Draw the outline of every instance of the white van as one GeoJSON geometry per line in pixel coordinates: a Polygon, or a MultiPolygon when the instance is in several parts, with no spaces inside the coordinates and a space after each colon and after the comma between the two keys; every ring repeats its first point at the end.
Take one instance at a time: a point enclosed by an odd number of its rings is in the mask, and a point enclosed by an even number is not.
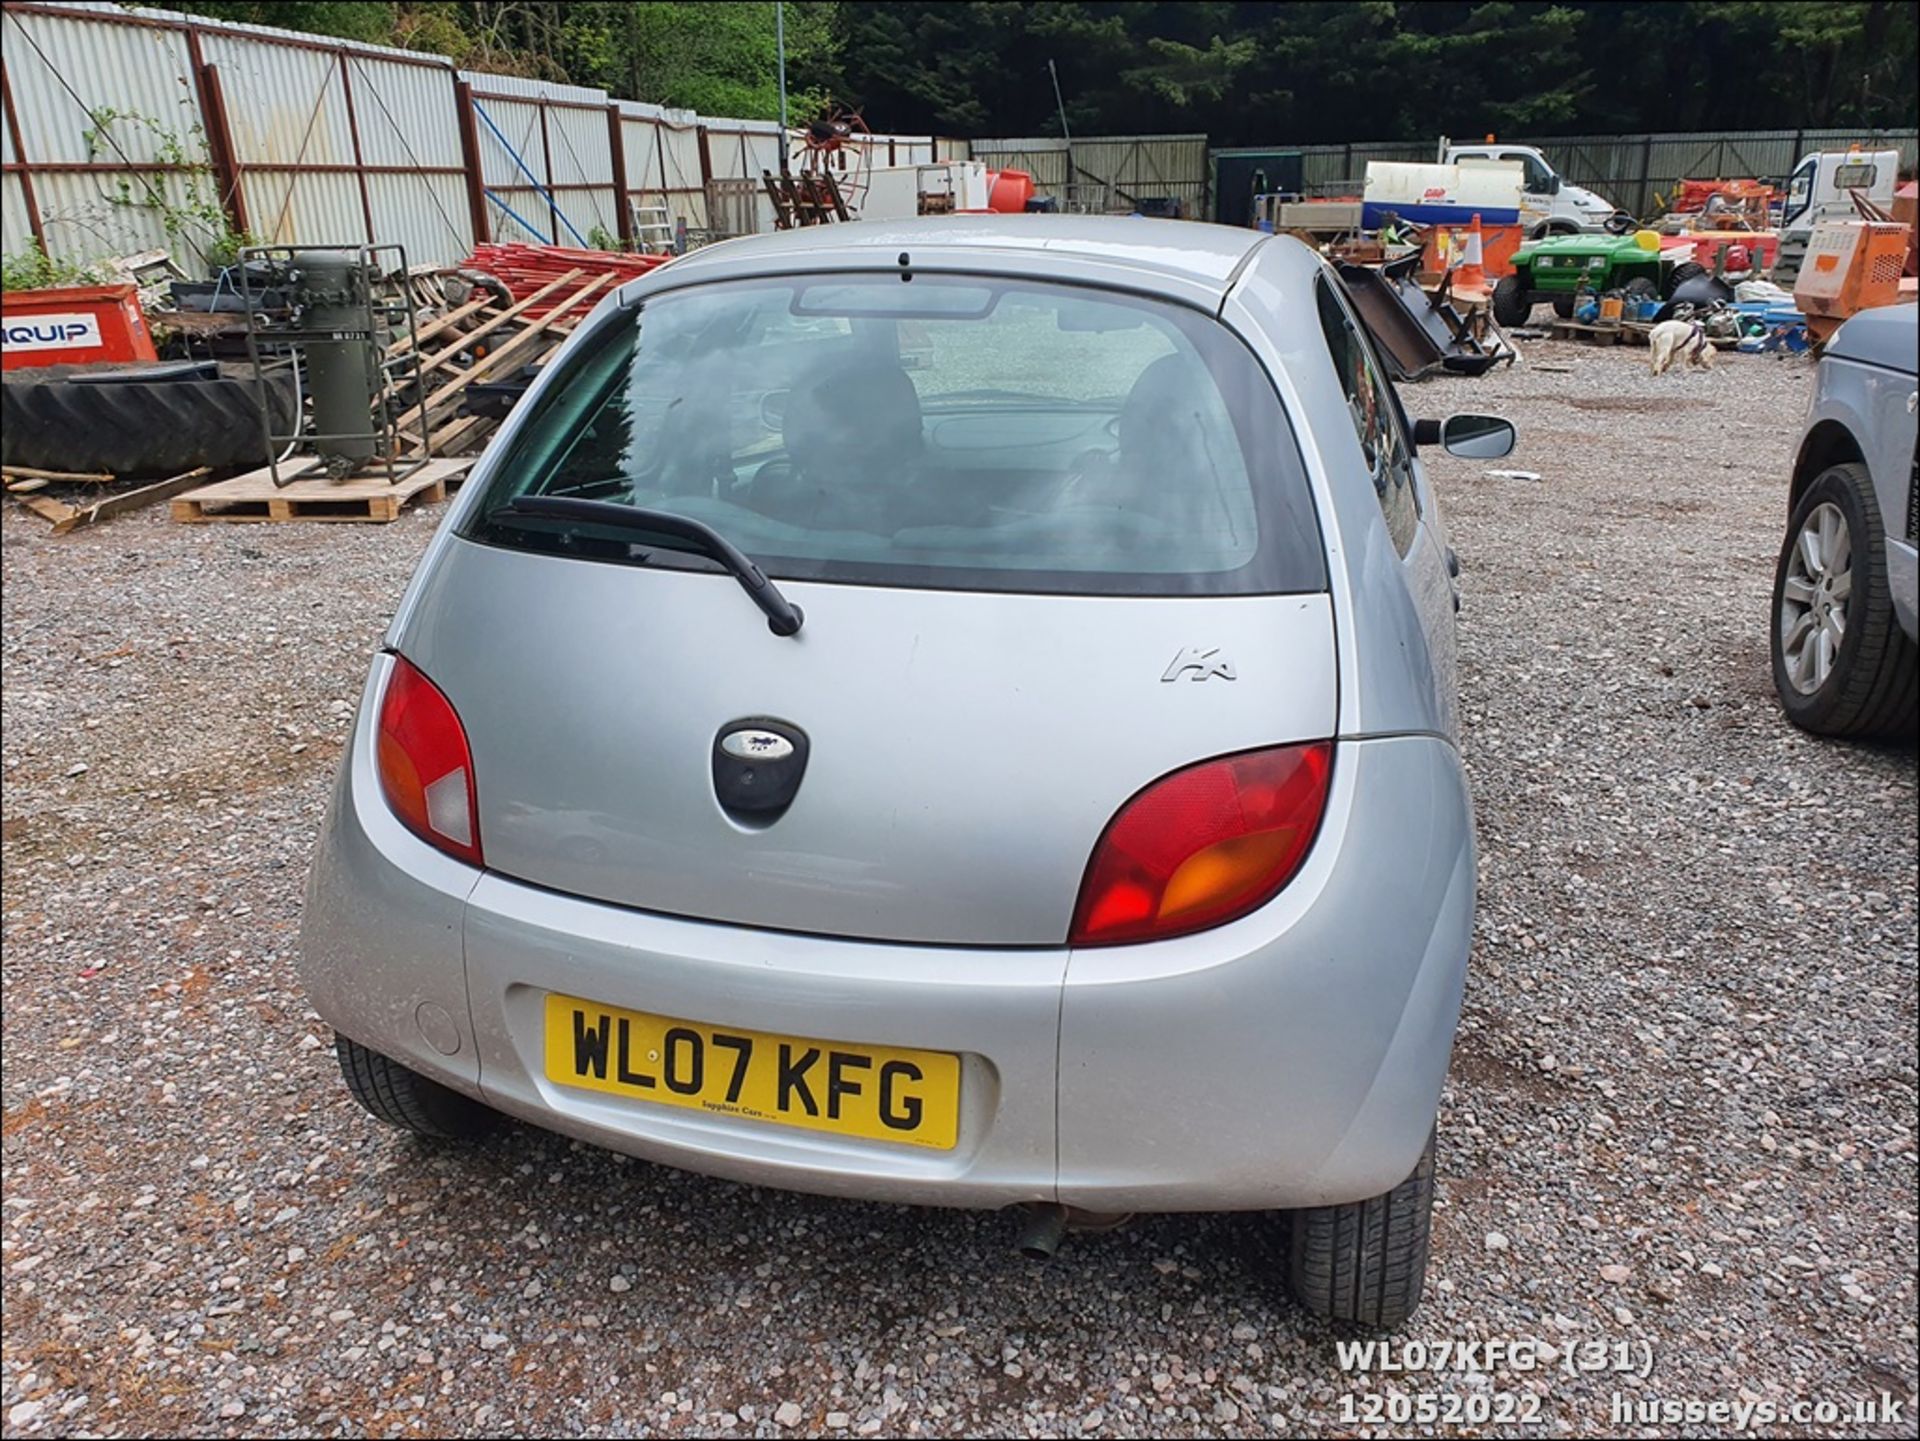
{"type": "Polygon", "coordinates": [[[1565,181],[1536,147],[1490,141],[1481,144],[1459,145],[1442,136],[1437,159],[1445,165],[1494,161],[1518,163],[1524,168],[1520,223],[1527,227],[1528,238],[1602,230],[1610,218],[1620,211],[1611,201],[1597,193],[1565,181]]]}
{"type": "Polygon", "coordinates": [[[1899,151],[1889,149],[1876,151],[1815,152],[1802,157],[1789,178],[1780,227],[1781,239],[1773,276],[1776,283],[1790,288],[1802,265],[1814,228],[1823,220],[1856,216],[1851,196],[1856,192],[1883,210],[1891,209],[1899,168],[1899,151]]]}

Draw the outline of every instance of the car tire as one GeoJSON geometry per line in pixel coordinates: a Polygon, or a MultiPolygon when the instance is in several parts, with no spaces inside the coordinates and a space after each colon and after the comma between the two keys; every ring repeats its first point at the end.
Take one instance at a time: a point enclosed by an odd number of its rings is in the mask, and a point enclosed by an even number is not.
{"type": "Polygon", "coordinates": [[[1519,275],[1510,275],[1499,279],[1492,292],[1491,305],[1495,321],[1505,328],[1525,325],[1531,316],[1532,302],[1519,275]]]}
{"type": "Polygon", "coordinates": [[[1870,474],[1865,464],[1854,462],[1829,467],[1816,478],[1795,506],[1776,566],[1769,626],[1773,680],[1784,711],[1792,723],[1815,734],[1840,737],[1912,734],[1920,704],[1915,645],[1900,628],[1887,575],[1884,527],[1870,474]],[[1820,604],[1834,604],[1824,588],[1844,573],[1848,588],[1838,607],[1842,631],[1837,644],[1828,643],[1828,671],[1819,675],[1820,604]],[[1836,557],[1841,543],[1846,547],[1844,571],[1836,557]]]}
{"type": "Polygon", "coordinates": [[[1670,298],[1677,287],[1685,281],[1708,273],[1705,267],[1696,262],[1688,261],[1675,266],[1667,279],[1663,299],[1670,298]]]}
{"type": "Polygon", "coordinates": [[[1562,320],[1572,320],[1575,311],[1576,297],[1568,295],[1554,296],[1551,303],[1555,314],[1562,320]]]}
{"type": "Polygon", "coordinates": [[[336,1051],[342,1075],[352,1096],[367,1112],[386,1124],[426,1137],[457,1140],[477,1139],[497,1127],[502,1117],[490,1108],[421,1075],[342,1035],[337,1035],[336,1051]]]}
{"type": "Polygon", "coordinates": [[[1291,1213],[1288,1242],[1288,1288],[1298,1302],[1316,1314],[1334,1320],[1384,1328],[1396,1327],[1410,1316],[1421,1299],[1429,1256],[1434,1178],[1435,1141],[1431,1135],[1412,1174],[1386,1194],[1351,1204],[1298,1210],[1291,1213]]]}
{"type": "Polygon", "coordinates": [[[1623,288],[1624,294],[1637,300],[1649,300],[1658,299],[1658,288],[1655,282],[1647,277],[1641,276],[1629,280],[1623,288]]]}

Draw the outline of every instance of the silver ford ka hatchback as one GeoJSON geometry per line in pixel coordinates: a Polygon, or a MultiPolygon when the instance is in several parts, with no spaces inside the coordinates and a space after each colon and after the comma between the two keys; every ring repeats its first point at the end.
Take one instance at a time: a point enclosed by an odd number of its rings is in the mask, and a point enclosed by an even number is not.
{"type": "MultiPolygon", "coordinates": [[[[301,971],[355,1096],[380,1119],[432,1136],[474,1135],[503,1113],[635,1156],[748,1182],[858,1198],[1020,1210],[1026,1247],[1048,1253],[1066,1226],[1143,1210],[1274,1210],[1290,1288],[1323,1314],[1391,1325],[1418,1301],[1426,1261],[1436,1108],[1457,1022],[1474,909],[1476,852],[1456,733],[1453,559],[1407,421],[1337,276],[1298,242],[1225,228],[1128,218],[976,217],[835,226],[731,242],[676,260],[606,301],[546,368],[478,465],[414,575],[369,678],[308,885],[301,971]]],[[[1513,443],[1505,422],[1460,415],[1418,433],[1462,455],[1497,456],[1513,443]]]]}

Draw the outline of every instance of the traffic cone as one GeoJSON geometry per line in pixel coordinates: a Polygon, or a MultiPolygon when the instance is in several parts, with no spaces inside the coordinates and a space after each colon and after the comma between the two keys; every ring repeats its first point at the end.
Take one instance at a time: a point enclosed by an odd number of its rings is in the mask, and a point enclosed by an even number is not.
{"type": "Polygon", "coordinates": [[[1483,266],[1483,249],[1480,214],[1474,213],[1466,240],[1464,257],[1454,271],[1451,290],[1461,298],[1476,301],[1485,301],[1488,297],[1487,279],[1483,266]]]}

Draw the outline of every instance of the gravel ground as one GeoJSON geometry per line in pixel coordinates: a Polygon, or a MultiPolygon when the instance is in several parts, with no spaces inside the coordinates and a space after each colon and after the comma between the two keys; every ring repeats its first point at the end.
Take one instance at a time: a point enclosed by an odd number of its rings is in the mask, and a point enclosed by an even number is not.
{"type": "MultiPolygon", "coordinates": [[[[1465,568],[1464,697],[1484,856],[1479,942],[1443,1117],[1436,1250],[1428,1301],[1401,1339],[1543,1341],[1577,1359],[1576,1344],[1630,1342],[1650,1377],[1494,1365],[1486,1374],[1343,1372],[1331,1332],[1275,1298],[1258,1219],[1167,1217],[1075,1241],[1050,1267],[1017,1258],[1006,1217],[829,1202],[670,1173],[519,1127],[476,1149],[435,1149],[378,1127],[352,1107],[292,973],[301,876],[367,657],[438,515],[413,514],[394,526],[181,527],[143,513],[55,542],[33,517],[4,516],[4,1420],[7,1435],[535,1432],[798,1434],[1401,1433],[1364,1412],[1379,1397],[1489,1398],[1539,1411],[1501,1434],[1618,1434],[1609,1398],[1844,1403],[1888,1393],[1908,1410],[1892,1424],[1756,1425],[1760,1434],[1916,1434],[1916,771],[1914,750],[1814,742],[1786,726],[1771,697],[1763,635],[1788,452],[1810,384],[1807,362],[1726,356],[1712,373],[1647,377],[1642,352],[1532,343],[1521,369],[1411,390],[1415,410],[1498,409],[1522,425],[1521,481],[1443,457],[1434,466],[1465,568]]],[[[1644,1434],[1727,1433],[1714,1422],[1644,1434]]]]}

